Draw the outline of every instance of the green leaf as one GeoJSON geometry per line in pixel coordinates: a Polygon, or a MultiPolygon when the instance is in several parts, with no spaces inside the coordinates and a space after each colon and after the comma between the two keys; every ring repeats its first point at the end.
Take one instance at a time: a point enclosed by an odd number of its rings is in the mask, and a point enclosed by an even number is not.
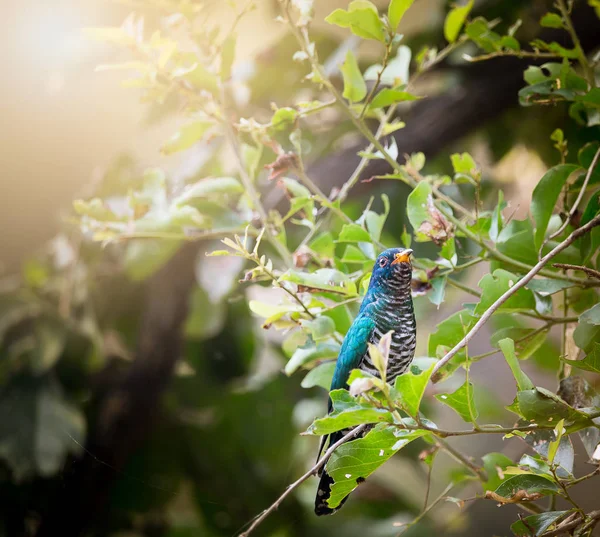
{"type": "MultiPolygon", "coordinates": [[[[475,319],[469,310],[463,309],[447,318],[438,325],[436,331],[430,334],[428,344],[428,352],[429,356],[440,358],[460,341],[475,322],[475,319]]],[[[465,351],[463,348],[450,362],[448,372],[452,371],[465,360],[465,351]]]]}
{"type": "Polygon", "coordinates": [[[434,278],[430,281],[432,289],[427,295],[431,303],[437,306],[441,305],[443,303],[445,296],[445,292],[447,281],[447,277],[443,276],[434,278]]]}
{"type": "Polygon", "coordinates": [[[513,498],[519,491],[524,490],[530,495],[541,495],[554,494],[559,492],[559,486],[555,483],[539,475],[529,474],[522,474],[512,476],[502,482],[494,492],[499,496],[509,499],[513,498]]]}
{"type": "Polygon", "coordinates": [[[318,361],[331,360],[337,358],[340,349],[339,344],[335,344],[330,342],[321,342],[317,344],[309,341],[305,346],[297,348],[286,365],[284,369],[285,374],[289,376],[302,367],[305,367],[318,361]]]}
{"type": "Polygon", "coordinates": [[[539,250],[545,237],[547,226],[561,191],[570,175],[579,168],[577,165],[569,164],[561,164],[550,169],[537,184],[532,195],[531,211],[535,224],[535,246],[539,250]]]}
{"type": "Polygon", "coordinates": [[[540,24],[542,27],[557,28],[562,28],[563,26],[562,18],[556,13],[552,13],[548,12],[540,19],[540,24]]]}
{"type": "Polygon", "coordinates": [[[327,259],[333,259],[335,252],[335,245],[332,234],[329,232],[324,232],[318,236],[309,243],[309,248],[318,255],[323,257],[327,259]]]}
{"type": "Polygon", "coordinates": [[[538,293],[542,296],[548,296],[556,293],[560,291],[574,286],[574,284],[565,280],[559,280],[547,278],[538,278],[532,280],[525,285],[526,288],[538,293]]]}
{"type": "Polygon", "coordinates": [[[583,312],[579,318],[579,323],[574,332],[573,335],[574,340],[578,347],[589,353],[591,352],[595,342],[600,341],[600,304],[596,304],[591,308],[583,312]]]}
{"type": "Polygon", "coordinates": [[[438,209],[434,206],[431,187],[428,183],[423,181],[419,183],[415,189],[410,193],[407,199],[407,216],[415,231],[415,239],[418,241],[426,241],[433,240],[436,244],[440,244],[448,240],[451,236],[452,227],[438,209]]]}
{"type": "Polygon", "coordinates": [[[244,188],[238,179],[231,177],[216,177],[214,178],[205,178],[187,186],[183,191],[181,195],[177,196],[174,200],[175,205],[190,205],[195,206],[194,201],[198,198],[217,198],[229,195],[238,195],[244,193],[244,188]]]}
{"type": "Polygon", "coordinates": [[[378,241],[380,240],[382,231],[390,211],[390,204],[388,196],[386,194],[382,194],[381,196],[384,207],[383,213],[379,214],[371,210],[366,210],[361,217],[363,218],[369,233],[372,239],[378,241]]]}
{"type": "Polygon", "coordinates": [[[472,156],[468,153],[465,152],[461,154],[457,153],[451,155],[451,160],[455,174],[463,174],[472,175],[475,169],[477,171],[477,166],[472,156]]]}
{"type": "Polygon", "coordinates": [[[301,322],[302,327],[310,333],[313,340],[317,341],[328,338],[335,330],[335,324],[333,320],[325,315],[322,315],[312,320],[303,319],[301,322]]]}
{"type": "Polygon", "coordinates": [[[505,207],[506,203],[504,199],[503,191],[499,190],[498,195],[498,202],[493,212],[491,222],[489,233],[490,239],[495,242],[498,240],[498,237],[503,227],[503,222],[502,211],[505,207]]]}
{"type": "Polygon", "coordinates": [[[482,456],[483,466],[489,479],[483,485],[485,490],[495,490],[500,484],[504,476],[503,471],[508,467],[514,464],[512,460],[502,453],[492,452],[482,456]]]}
{"type": "Polygon", "coordinates": [[[395,385],[395,389],[398,403],[403,408],[413,417],[417,416],[422,398],[433,370],[434,365],[431,365],[428,369],[417,374],[413,373],[413,368],[396,378],[395,385]]]}
{"type": "Polygon", "coordinates": [[[132,281],[142,281],[149,277],[161,268],[172,258],[182,245],[184,241],[172,240],[166,241],[158,239],[141,239],[129,241],[126,245],[123,261],[126,274],[132,281]]]}
{"type": "Polygon", "coordinates": [[[351,50],[348,50],[345,61],[341,67],[344,83],[343,96],[352,103],[361,101],[367,95],[367,87],[359,68],[357,61],[351,50]]]}
{"type": "Polygon", "coordinates": [[[342,228],[338,238],[337,242],[366,242],[370,243],[372,239],[367,230],[357,224],[345,224],[342,228]]]}
{"type": "Polygon", "coordinates": [[[429,433],[425,431],[404,431],[381,424],[377,426],[362,438],[347,442],[334,451],[326,466],[327,471],[334,480],[328,504],[333,508],[339,506],[340,502],[366,478],[370,475],[400,449],[412,441],[429,433]]]}
{"type": "Polygon", "coordinates": [[[191,84],[198,90],[205,90],[214,95],[218,94],[218,90],[217,77],[209,71],[200,62],[195,62],[187,67],[181,67],[174,70],[172,74],[174,79],[182,79],[191,84]]]}
{"type": "Polygon", "coordinates": [[[369,105],[369,109],[374,109],[383,108],[399,102],[412,101],[422,98],[407,92],[395,89],[385,88],[380,91],[377,94],[372,100],[369,105]]]}
{"type": "Polygon", "coordinates": [[[579,95],[575,96],[575,100],[577,101],[593,107],[600,108],[600,88],[593,88],[583,95],[579,95]]]}
{"type": "Polygon", "coordinates": [[[506,338],[498,342],[499,347],[503,353],[516,381],[517,385],[519,391],[530,390],[534,389],[534,385],[521,369],[515,354],[514,340],[506,338]]]}
{"type": "MultiPolygon", "coordinates": [[[[574,460],[574,452],[571,440],[569,436],[563,436],[559,441],[554,456],[554,462],[557,467],[557,476],[565,478],[572,476],[574,460]]],[[[554,430],[535,430],[527,433],[524,437],[525,442],[537,453],[547,460],[549,455],[550,445],[558,439],[554,430]]],[[[534,473],[550,475],[549,468],[545,462],[535,461],[530,456],[528,465],[533,468],[534,473]]],[[[524,456],[520,464],[522,465],[526,456],[524,456]]]]}
{"type": "MultiPolygon", "coordinates": [[[[598,249],[600,249],[600,226],[596,226],[589,232],[584,235],[580,240],[580,252],[585,264],[588,264],[590,260],[598,249]]],[[[580,223],[581,227],[586,224],[599,213],[600,215],[600,192],[596,192],[591,197],[582,215],[580,223]]]]}
{"type": "Polygon", "coordinates": [[[556,439],[549,443],[547,458],[550,465],[554,464],[555,458],[560,444],[564,434],[566,431],[564,427],[564,420],[561,419],[557,424],[554,430],[556,437],[556,439]]]}
{"type": "Polygon", "coordinates": [[[392,30],[396,31],[398,26],[404,15],[406,11],[410,8],[414,1],[415,0],[391,0],[388,7],[388,20],[392,29],[392,30]]]}
{"type": "Polygon", "coordinates": [[[446,17],[444,24],[444,36],[449,43],[455,42],[459,35],[463,25],[473,5],[473,0],[470,0],[465,6],[453,8],[446,17]]]}
{"type": "Polygon", "coordinates": [[[64,324],[56,319],[49,317],[40,317],[36,321],[33,327],[35,338],[35,347],[31,355],[31,369],[36,374],[44,373],[54,366],[62,354],[65,345],[67,334],[64,324]]]}
{"type": "Polygon", "coordinates": [[[350,297],[358,295],[356,284],[343,273],[335,269],[327,269],[323,268],[312,273],[296,271],[291,268],[278,278],[279,282],[289,281],[309,290],[325,292],[331,292],[341,294],[350,297]]]}
{"type": "Polygon", "coordinates": [[[549,391],[541,387],[517,392],[517,399],[520,411],[525,419],[541,425],[555,425],[560,418],[570,423],[584,424],[590,421],[588,417],[583,413],[576,410],[565,403],[561,398],[549,391]]]}
{"type": "Polygon", "coordinates": [[[276,322],[287,315],[292,315],[296,314],[297,318],[299,313],[305,311],[300,305],[294,304],[285,304],[279,305],[261,302],[256,300],[250,300],[248,304],[251,311],[261,317],[265,318],[263,325],[264,328],[268,328],[271,324],[276,322]]]}
{"type": "Polygon", "coordinates": [[[214,126],[214,123],[209,121],[195,121],[181,127],[161,148],[161,152],[166,155],[169,155],[176,152],[188,149],[201,140],[210,128],[214,126]]]}
{"type": "Polygon", "coordinates": [[[393,416],[388,410],[376,407],[369,403],[360,401],[360,398],[354,398],[347,390],[340,389],[330,392],[330,396],[333,406],[332,412],[323,418],[316,419],[308,429],[309,434],[324,435],[362,424],[384,422],[393,423],[393,416]]]}
{"type": "Polygon", "coordinates": [[[514,352],[520,360],[525,360],[531,357],[543,344],[547,340],[548,329],[540,331],[532,328],[511,327],[507,327],[494,332],[490,339],[490,344],[495,347],[499,347],[499,341],[508,338],[514,341],[514,352]]]}
{"type": "Polygon", "coordinates": [[[563,359],[563,361],[579,369],[596,373],[600,373],[600,343],[594,342],[591,352],[588,353],[583,360],[573,360],[563,359]]]}
{"type": "Polygon", "coordinates": [[[336,364],[334,361],[333,361],[320,364],[310,370],[301,382],[301,386],[304,388],[311,388],[316,386],[320,386],[326,390],[330,388],[336,364]]]}
{"type": "Polygon", "coordinates": [[[582,313],[579,318],[580,322],[589,324],[600,325],[600,304],[596,304],[591,308],[582,313]]]}
{"type": "MultiPolygon", "coordinates": [[[[482,290],[482,295],[479,302],[476,306],[474,312],[477,315],[481,315],[487,311],[491,305],[518,281],[518,276],[502,269],[497,269],[491,274],[486,274],[480,281],[478,285],[482,290]]],[[[500,306],[499,311],[514,312],[512,311],[535,310],[536,304],[533,292],[525,288],[521,288],[500,306]]]]}
{"type": "Polygon", "coordinates": [[[539,537],[572,511],[549,511],[538,514],[528,516],[512,524],[511,529],[517,537],[539,537]]]}
{"type": "Polygon", "coordinates": [[[12,470],[17,481],[21,481],[38,475],[49,477],[60,471],[68,453],[80,453],[85,439],[85,421],[81,412],[64,398],[58,384],[44,377],[17,377],[12,379],[8,385],[4,386],[0,399],[0,458],[4,459],[12,470]]]}
{"type": "Polygon", "coordinates": [[[349,4],[348,12],[342,9],[337,9],[325,18],[326,22],[346,28],[350,28],[351,32],[360,37],[367,39],[377,40],[381,42],[385,42],[385,28],[379,16],[378,11],[375,5],[365,0],[355,0],[349,4]]]}
{"type": "Polygon", "coordinates": [[[348,244],[345,249],[341,259],[342,263],[358,263],[362,264],[366,262],[366,261],[370,261],[360,249],[352,244],[348,244]]]}
{"type": "Polygon", "coordinates": [[[464,421],[470,423],[475,423],[478,416],[478,412],[475,406],[473,394],[473,384],[469,382],[465,382],[462,386],[452,393],[440,394],[435,395],[437,400],[455,410],[464,421]]]}
{"type": "Polygon", "coordinates": [[[73,208],[78,215],[85,216],[101,222],[117,222],[124,219],[118,216],[108,207],[104,203],[100,198],[94,198],[88,201],[78,199],[73,201],[73,208]]]}

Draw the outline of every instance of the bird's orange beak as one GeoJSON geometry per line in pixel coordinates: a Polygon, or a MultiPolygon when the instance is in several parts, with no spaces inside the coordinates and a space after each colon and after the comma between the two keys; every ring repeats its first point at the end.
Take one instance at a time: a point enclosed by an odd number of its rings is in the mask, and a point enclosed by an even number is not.
{"type": "Polygon", "coordinates": [[[410,261],[410,256],[412,255],[413,251],[412,249],[408,249],[404,251],[405,252],[395,254],[395,257],[391,264],[392,265],[394,265],[400,263],[405,263],[410,261]]]}

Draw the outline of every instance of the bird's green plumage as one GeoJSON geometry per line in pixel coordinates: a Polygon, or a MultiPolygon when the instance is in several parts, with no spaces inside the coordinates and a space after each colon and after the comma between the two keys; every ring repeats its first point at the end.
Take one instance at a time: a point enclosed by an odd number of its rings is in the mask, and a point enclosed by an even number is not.
{"type": "MultiPolygon", "coordinates": [[[[392,382],[395,377],[404,372],[412,360],[416,344],[416,328],[411,293],[412,268],[409,260],[410,250],[398,248],[385,250],[376,260],[369,285],[358,314],[347,333],[340,349],[330,390],[346,388],[349,375],[352,369],[360,369],[378,376],[378,370],[372,365],[368,350],[368,343],[378,343],[381,337],[389,331],[393,330],[387,373],[388,382],[392,382]]],[[[344,501],[335,509],[330,508],[327,502],[331,493],[333,479],[323,469],[315,503],[315,511],[317,515],[331,514],[341,507],[344,501]]],[[[339,431],[329,436],[329,445],[333,445],[348,431],[339,431]]],[[[319,452],[321,453],[328,438],[323,438],[319,452]]],[[[327,411],[331,411],[331,399],[327,411]]]]}

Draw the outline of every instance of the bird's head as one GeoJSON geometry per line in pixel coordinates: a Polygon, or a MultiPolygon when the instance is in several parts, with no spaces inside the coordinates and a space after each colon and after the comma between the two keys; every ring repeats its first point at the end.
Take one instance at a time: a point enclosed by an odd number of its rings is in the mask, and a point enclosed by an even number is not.
{"type": "Polygon", "coordinates": [[[389,285],[395,289],[409,287],[412,279],[412,266],[411,261],[412,249],[398,248],[391,248],[382,252],[377,258],[372,272],[371,283],[380,286],[385,286],[389,285]]]}

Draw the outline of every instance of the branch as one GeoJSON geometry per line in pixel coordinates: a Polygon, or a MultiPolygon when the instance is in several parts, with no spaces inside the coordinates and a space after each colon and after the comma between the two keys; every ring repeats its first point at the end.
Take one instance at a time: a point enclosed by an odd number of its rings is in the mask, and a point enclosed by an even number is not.
{"type": "Polygon", "coordinates": [[[469,342],[500,306],[504,303],[514,294],[528,283],[551,259],[570,245],[578,238],[600,224],[600,214],[583,226],[574,231],[563,241],[547,254],[521,279],[492,304],[462,340],[439,361],[438,361],[433,370],[432,381],[436,382],[440,380],[439,370],[455,356],[462,348],[466,346],[469,342]]]}
{"type": "Polygon", "coordinates": [[[595,270],[589,267],[576,265],[560,263],[554,263],[552,266],[556,268],[560,268],[568,270],[578,270],[584,272],[593,278],[600,279],[600,271],[595,270]]]}
{"type": "Polygon", "coordinates": [[[312,468],[296,481],[287,487],[284,493],[268,508],[258,516],[247,530],[239,535],[239,537],[248,537],[272,512],[276,510],[286,497],[301,484],[313,475],[315,475],[325,464],[334,451],[341,445],[364,430],[368,426],[364,424],[353,429],[330,447],[320,459],[312,468]]]}
{"type": "MultiPolygon", "coordinates": [[[[563,534],[568,533],[572,530],[578,527],[584,523],[585,519],[578,518],[565,524],[560,525],[554,530],[542,534],[542,537],[552,537],[563,534]]],[[[600,519],[600,510],[589,512],[586,518],[590,520],[596,520],[600,519]]]]}
{"type": "Polygon", "coordinates": [[[591,164],[588,170],[584,181],[580,191],[568,215],[562,225],[553,233],[544,240],[540,248],[540,256],[544,246],[545,246],[547,242],[560,235],[571,221],[577,210],[582,199],[594,169],[595,168],[600,157],[600,147],[596,152],[591,164]]]}

